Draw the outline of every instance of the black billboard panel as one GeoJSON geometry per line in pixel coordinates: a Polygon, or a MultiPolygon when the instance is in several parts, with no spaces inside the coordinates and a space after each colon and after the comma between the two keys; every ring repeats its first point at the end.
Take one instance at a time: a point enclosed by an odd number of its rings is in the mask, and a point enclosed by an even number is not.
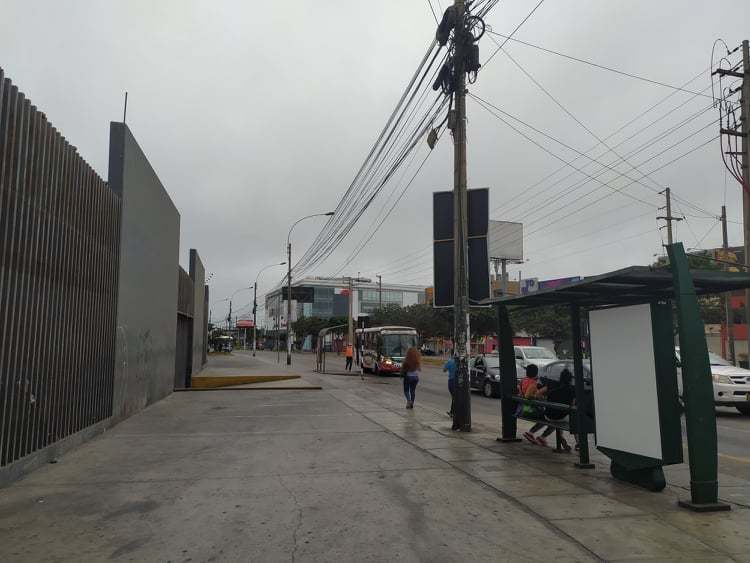
{"type": "Polygon", "coordinates": [[[433,192],[433,241],[445,240],[453,238],[453,191],[448,191],[444,192],[433,192]]]}
{"type": "MultiPolygon", "coordinates": [[[[490,297],[489,262],[487,243],[487,236],[489,224],[489,188],[468,190],[467,197],[468,232],[469,298],[472,304],[490,297]]],[[[454,303],[453,271],[454,267],[453,244],[453,191],[433,192],[434,277],[434,307],[452,307],[454,303]]]]}
{"type": "Polygon", "coordinates": [[[453,306],[454,301],[453,278],[453,266],[454,260],[453,241],[434,242],[434,284],[433,307],[448,307],[453,306]]]}
{"type": "Polygon", "coordinates": [[[468,190],[467,199],[468,208],[467,212],[468,218],[468,226],[467,228],[469,237],[482,236],[486,236],[488,232],[489,220],[489,188],[476,189],[468,190]]]}
{"type": "Polygon", "coordinates": [[[469,286],[469,295],[470,305],[476,305],[479,301],[490,298],[490,279],[488,250],[486,237],[477,237],[468,239],[469,286]]]}

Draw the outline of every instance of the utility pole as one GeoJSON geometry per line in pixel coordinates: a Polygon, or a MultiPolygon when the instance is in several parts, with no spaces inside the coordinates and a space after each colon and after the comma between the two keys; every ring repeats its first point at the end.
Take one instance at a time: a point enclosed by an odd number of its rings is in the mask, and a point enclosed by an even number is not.
{"type": "Polygon", "coordinates": [[[348,279],[348,293],[349,291],[348,300],[348,345],[354,346],[354,339],[353,316],[353,280],[350,276],[348,279]]]}
{"type": "Polygon", "coordinates": [[[382,310],[382,275],[377,275],[379,288],[379,310],[382,310]]]}
{"type": "Polygon", "coordinates": [[[253,310],[253,357],[257,356],[256,355],[257,345],[257,284],[257,278],[254,287],[253,310]]]}
{"type": "MultiPolygon", "coordinates": [[[[748,138],[750,134],[750,45],[748,40],[743,40],[742,45],[743,71],[743,80],[740,100],[741,108],[740,126],[741,130],[741,161],[743,205],[744,261],[746,266],[750,265],[750,193],[750,159],[749,150],[750,144],[748,138]]],[[[750,327],[750,288],[745,291],[745,299],[746,325],[750,327]]],[[[748,353],[747,357],[750,363],[750,330],[748,330],[748,340],[747,345],[748,353]]]]}
{"type": "Polygon", "coordinates": [[[501,259],[501,289],[504,296],[508,294],[508,288],[507,265],[507,259],[501,259]]]}
{"type": "Polygon", "coordinates": [[[666,203],[665,211],[666,209],[666,216],[657,216],[657,219],[665,220],[667,224],[668,245],[673,245],[673,236],[672,221],[681,221],[684,219],[681,217],[676,217],[672,215],[671,210],[671,190],[668,186],[662,193],[666,194],[665,195],[666,203]]]}
{"type": "Polygon", "coordinates": [[[288,266],[287,281],[288,288],[287,303],[287,365],[291,365],[292,336],[291,331],[292,315],[291,311],[292,291],[292,284],[291,271],[292,267],[291,254],[291,235],[296,225],[305,220],[315,217],[329,217],[335,215],[334,211],[323,213],[319,213],[308,215],[299,219],[293,223],[289,230],[287,240],[287,262],[288,266]]]}
{"type": "Polygon", "coordinates": [[[292,348],[291,329],[291,312],[292,292],[291,263],[292,265],[291,254],[291,243],[288,238],[287,252],[288,250],[287,256],[288,272],[287,276],[288,284],[287,307],[287,357],[286,361],[287,365],[291,365],[291,352],[292,348]]]}
{"type": "Polygon", "coordinates": [[[276,342],[275,345],[277,353],[277,363],[281,362],[280,361],[280,337],[279,333],[280,331],[280,319],[281,297],[281,289],[279,289],[279,294],[276,301],[276,333],[275,338],[276,342]]]}
{"type": "Polygon", "coordinates": [[[455,120],[453,129],[454,151],[454,190],[453,194],[454,210],[454,353],[458,365],[457,376],[457,397],[452,429],[467,432],[471,431],[471,409],[467,352],[469,307],[468,291],[467,212],[467,169],[466,146],[466,62],[467,50],[472,42],[465,24],[465,0],[454,0],[455,20],[454,34],[455,46],[453,61],[455,120]]]}
{"type": "MultiPolygon", "coordinates": [[[[731,304],[731,292],[724,293],[726,328],[728,337],[729,349],[729,360],[734,366],[736,361],[735,352],[734,327],[733,311],[731,304]]],[[[721,220],[722,226],[723,248],[725,252],[724,260],[727,260],[728,238],[726,211],[726,206],[722,206],[721,220]]],[[[724,265],[724,269],[726,270],[726,265],[724,265]]]]}

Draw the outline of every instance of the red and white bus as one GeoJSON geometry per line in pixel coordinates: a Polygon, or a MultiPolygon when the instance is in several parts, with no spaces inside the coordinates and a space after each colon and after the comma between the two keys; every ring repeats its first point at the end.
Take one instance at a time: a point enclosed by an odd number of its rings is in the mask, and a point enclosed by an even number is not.
{"type": "Polygon", "coordinates": [[[358,347],[360,351],[363,371],[378,374],[391,374],[400,372],[401,364],[409,347],[417,347],[418,337],[417,331],[411,327],[393,326],[383,326],[356,330],[358,347]]]}

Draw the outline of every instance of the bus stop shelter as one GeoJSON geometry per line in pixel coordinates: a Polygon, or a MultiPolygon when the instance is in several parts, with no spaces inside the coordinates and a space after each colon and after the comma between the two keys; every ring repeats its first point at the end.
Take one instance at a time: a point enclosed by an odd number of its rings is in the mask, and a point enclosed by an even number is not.
{"type": "MultiPolygon", "coordinates": [[[[691,480],[691,500],[680,502],[681,506],[700,511],[725,510],[730,507],[718,502],[718,471],[716,423],[712,381],[703,324],[696,296],[729,292],[750,287],[750,274],[708,270],[690,270],[682,243],[666,246],[671,263],[663,268],[635,266],[592,277],[560,287],[519,296],[509,296],[485,301],[496,307],[501,369],[501,435],[497,440],[507,442],[517,441],[516,398],[516,377],[511,314],[517,310],[550,306],[567,306],[570,310],[576,404],[581,405],[584,401],[582,322],[598,311],[605,311],[616,324],[618,312],[632,306],[647,305],[663,313],[653,316],[662,319],[653,325],[654,342],[661,342],[654,350],[656,372],[676,381],[676,364],[672,318],[673,305],[676,313],[680,346],[684,409],[691,480]]],[[[655,473],[663,474],[661,466],[649,465],[647,457],[607,451],[598,444],[600,450],[612,459],[612,476],[656,490],[653,481],[655,473]]],[[[660,415],[676,427],[678,452],[673,450],[671,463],[682,462],[680,408],[675,387],[673,400],[660,415]]],[[[576,430],[581,451],[581,467],[589,466],[587,434],[583,408],[570,415],[579,418],[576,430]]],[[[593,389],[597,389],[597,356],[594,350],[592,359],[593,389]]],[[[604,420],[608,413],[597,411],[597,420],[604,420]]],[[[622,432],[632,432],[632,428],[622,428],[622,432]]]]}
{"type": "Polygon", "coordinates": [[[349,325],[335,325],[337,326],[328,327],[320,330],[317,337],[316,354],[316,367],[315,371],[319,373],[326,373],[326,337],[330,334],[339,331],[347,329],[349,325]]]}

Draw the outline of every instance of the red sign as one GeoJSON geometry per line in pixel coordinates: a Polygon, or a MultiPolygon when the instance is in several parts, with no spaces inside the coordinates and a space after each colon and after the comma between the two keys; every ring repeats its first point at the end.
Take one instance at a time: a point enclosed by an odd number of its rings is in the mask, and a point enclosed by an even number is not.
{"type": "Polygon", "coordinates": [[[254,324],[252,319],[238,319],[236,323],[236,327],[239,328],[253,328],[254,324]]]}

